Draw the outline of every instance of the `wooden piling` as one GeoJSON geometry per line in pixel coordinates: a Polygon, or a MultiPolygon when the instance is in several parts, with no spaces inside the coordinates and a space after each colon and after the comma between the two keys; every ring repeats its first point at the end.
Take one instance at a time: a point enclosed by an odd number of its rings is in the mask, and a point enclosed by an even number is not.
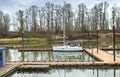
{"type": "Polygon", "coordinates": [[[88,49],[90,47],[89,44],[89,30],[88,33],[88,49]]]}
{"type": "Polygon", "coordinates": [[[98,29],[97,31],[97,54],[98,52],[98,29]]]}
{"type": "Polygon", "coordinates": [[[113,25],[113,56],[114,54],[113,59],[114,57],[114,63],[116,61],[115,54],[115,27],[113,25]]]}

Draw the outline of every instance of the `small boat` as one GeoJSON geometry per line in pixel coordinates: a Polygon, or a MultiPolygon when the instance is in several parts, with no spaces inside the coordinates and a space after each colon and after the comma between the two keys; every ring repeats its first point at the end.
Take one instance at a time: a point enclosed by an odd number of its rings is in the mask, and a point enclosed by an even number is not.
{"type": "Polygon", "coordinates": [[[53,46],[53,51],[56,52],[76,52],[83,51],[82,45],[81,42],[71,42],[69,43],[67,44],[69,45],[57,46],[53,46]]]}

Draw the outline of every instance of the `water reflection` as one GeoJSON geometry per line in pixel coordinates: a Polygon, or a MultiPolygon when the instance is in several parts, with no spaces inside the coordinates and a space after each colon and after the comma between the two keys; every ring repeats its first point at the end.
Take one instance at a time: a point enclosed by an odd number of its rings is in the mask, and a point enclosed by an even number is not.
{"type": "Polygon", "coordinates": [[[40,51],[26,52],[20,52],[17,50],[10,49],[9,51],[8,49],[7,56],[7,61],[29,61],[27,62],[33,61],[31,62],[38,61],[91,61],[92,59],[89,55],[84,52],[56,52],[48,51],[44,51],[40,52],[42,51],[38,52],[40,51]]]}
{"type": "Polygon", "coordinates": [[[92,68],[94,69],[90,68],[80,68],[76,69],[70,68],[57,68],[55,69],[56,68],[53,69],[48,72],[33,72],[29,71],[31,72],[27,71],[28,72],[21,71],[17,72],[13,75],[10,77],[119,77],[120,75],[120,68],[115,69],[117,68],[115,68],[111,69],[113,68],[108,69],[110,68],[105,69],[107,68],[92,68]]]}

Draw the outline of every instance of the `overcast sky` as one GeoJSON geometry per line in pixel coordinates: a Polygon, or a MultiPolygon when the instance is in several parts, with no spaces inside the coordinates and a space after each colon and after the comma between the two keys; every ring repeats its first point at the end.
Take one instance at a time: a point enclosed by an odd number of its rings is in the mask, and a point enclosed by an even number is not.
{"type": "Polygon", "coordinates": [[[0,0],[0,8],[3,12],[13,14],[11,13],[15,13],[17,10],[21,9],[25,10],[24,9],[28,8],[33,5],[35,5],[40,6],[40,7],[45,5],[46,2],[50,2],[55,4],[59,4],[63,5],[64,1],[68,3],[71,3],[72,5],[73,10],[76,10],[78,6],[78,4],[82,3],[86,4],[88,8],[94,7],[92,6],[96,3],[104,2],[105,1],[109,3],[109,7],[111,7],[115,5],[119,6],[120,4],[120,0],[0,0]]]}

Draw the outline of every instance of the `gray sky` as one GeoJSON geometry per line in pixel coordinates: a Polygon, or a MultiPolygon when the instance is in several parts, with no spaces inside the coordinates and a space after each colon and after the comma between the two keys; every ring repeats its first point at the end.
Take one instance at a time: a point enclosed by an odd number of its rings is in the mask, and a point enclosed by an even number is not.
{"type": "Polygon", "coordinates": [[[103,1],[105,1],[109,3],[109,6],[110,8],[115,5],[119,6],[120,4],[120,0],[0,0],[0,8],[3,12],[13,14],[11,13],[15,13],[17,10],[21,9],[25,10],[24,9],[28,8],[32,5],[36,5],[42,7],[40,6],[44,6],[46,2],[50,2],[55,4],[59,4],[63,5],[64,1],[68,3],[71,3],[72,5],[73,10],[76,10],[78,5],[78,4],[82,3],[86,4],[88,8],[89,8],[93,7],[95,3],[105,2],[103,1]]]}
{"type": "MultiPolygon", "coordinates": [[[[0,11],[1,9],[4,13],[8,13],[13,16],[15,12],[21,9],[23,10],[28,8],[33,5],[36,5],[40,7],[44,6],[46,2],[51,2],[51,3],[63,5],[64,3],[64,1],[67,3],[70,3],[72,6],[72,8],[74,11],[78,9],[78,4],[82,3],[86,4],[87,8],[89,9],[93,7],[96,3],[105,2],[105,1],[110,4],[109,5],[108,12],[110,18],[111,16],[111,7],[114,6],[120,6],[120,0],[5,0],[0,0],[0,11]]],[[[14,27],[10,27],[11,32],[13,28],[14,27]]]]}

